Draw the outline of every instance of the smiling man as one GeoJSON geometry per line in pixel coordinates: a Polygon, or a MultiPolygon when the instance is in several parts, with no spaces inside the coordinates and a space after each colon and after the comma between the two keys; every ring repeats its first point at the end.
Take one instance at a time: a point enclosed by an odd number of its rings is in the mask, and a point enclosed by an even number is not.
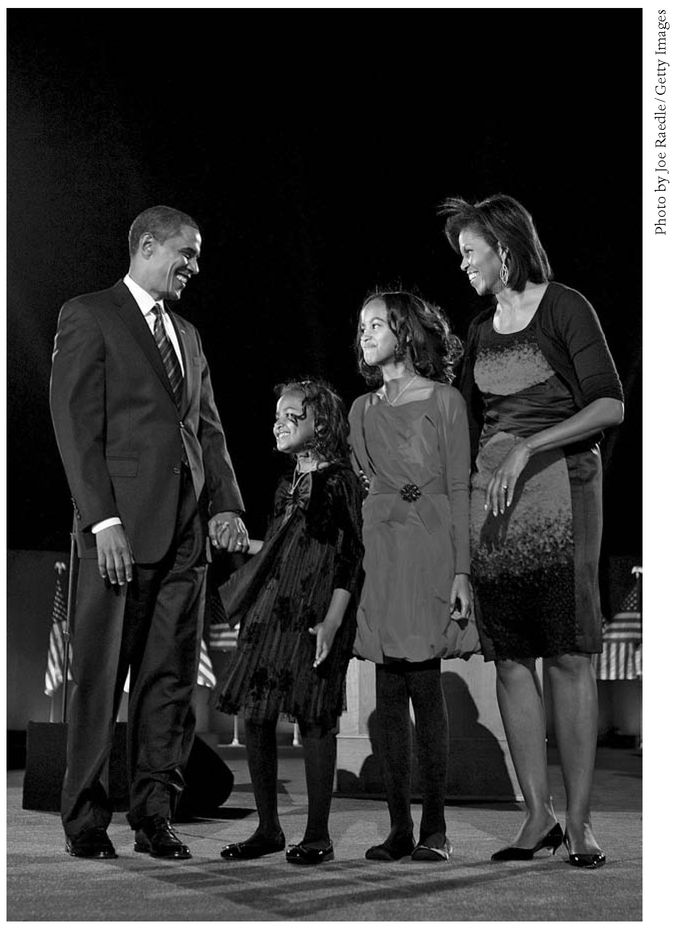
{"type": "Polygon", "coordinates": [[[70,299],[61,309],[54,348],[50,398],[54,429],[73,501],[79,558],[78,586],[72,643],[74,686],[70,705],[66,772],[61,800],[67,852],[75,857],[113,858],[117,855],[106,833],[112,815],[103,777],[112,744],[112,733],[128,668],[131,680],[128,715],[129,822],[135,833],[134,850],[157,857],[180,859],[192,857],[169,823],[184,784],[183,772],[193,741],[194,721],[190,703],[198,661],[205,592],[205,540],[207,532],[215,546],[246,550],[249,538],[241,519],[243,505],[213,395],[208,367],[196,328],[168,308],[166,301],[178,301],[199,269],[201,237],[197,224],[188,214],[161,205],[146,210],[135,219],[129,232],[130,272],[110,289],[70,299]]]}

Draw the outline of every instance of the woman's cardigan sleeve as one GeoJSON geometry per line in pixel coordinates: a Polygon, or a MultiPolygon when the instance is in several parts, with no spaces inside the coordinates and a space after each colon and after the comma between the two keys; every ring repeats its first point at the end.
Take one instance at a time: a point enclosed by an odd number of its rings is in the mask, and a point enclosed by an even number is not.
{"type": "Polygon", "coordinates": [[[594,309],[587,299],[577,291],[560,284],[551,284],[547,295],[548,299],[538,321],[539,343],[553,369],[566,380],[581,408],[600,398],[613,398],[623,401],[624,397],[621,383],[602,328],[594,309]]]}

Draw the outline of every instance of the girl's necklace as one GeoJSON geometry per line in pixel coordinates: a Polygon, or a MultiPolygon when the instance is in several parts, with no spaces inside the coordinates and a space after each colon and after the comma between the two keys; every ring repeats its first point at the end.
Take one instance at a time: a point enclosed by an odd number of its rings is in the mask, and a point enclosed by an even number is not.
{"type": "Polygon", "coordinates": [[[410,385],[414,382],[418,375],[416,373],[398,392],[393,399],[389,398],[386,385],[383,386],[383,393],[385,401],[391,406],[395,406],[400,397],[403,395],[410,385]]]}
{"type": "Polygon", "coordinates": [[[298,460],[291,484],[291,493],[293,493],[297,487],[305,477],[305,476],[318,469],[318,461],[315,459],[302,459],[298,460]]]}

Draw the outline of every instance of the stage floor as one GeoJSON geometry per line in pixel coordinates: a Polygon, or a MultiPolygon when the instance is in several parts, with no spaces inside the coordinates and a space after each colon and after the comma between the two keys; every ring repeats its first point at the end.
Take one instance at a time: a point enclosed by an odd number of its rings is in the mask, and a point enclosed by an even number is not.
{"type": "MultiPolygon", "coordinates": [[[[641,782],[641,752],[631,749],[599,749],[592,820],[608,859],[606,866],[591,873],[567,866],[564,847],[553,857],[542,851],[533,861],[495,864],[488,857],[514,835],[522,814],[514,804],[447,805],[447,824],[454,851],[449,863],[367,862],[364,849],[386,837],[389,819],[383,801],[334,797],[330,823],[337,859],[316,868],[294,868],[279,853],[248,863],[225,862],[218,857],[224,843],[245,839],[254,829],[256,816],[243,748],[221,750],[236,777],[233,792],[216,816],[177,824],[177,831],[195,855],[188,862],[164,862],[134,853],[124,814],[116,813],[109,831],[120,857],[111,861],[80,861],[66,856],[58,814],[21,810],[23,772],[8,773],[7,806],[7,919],[13,921],[318,921],[442,921],[625,921],[642,919],[641,782]]],[[[280,753],[278,802],[287,841],[299,841],[305,826],[304,770],[300,750],[286,747],[280,753]]],[[[564,797],[552,749],[550,770],[558,816],[564,812],[564,797]]],[[[414,820],[419,821],[419,806],[414,803],[414,820]]]]}

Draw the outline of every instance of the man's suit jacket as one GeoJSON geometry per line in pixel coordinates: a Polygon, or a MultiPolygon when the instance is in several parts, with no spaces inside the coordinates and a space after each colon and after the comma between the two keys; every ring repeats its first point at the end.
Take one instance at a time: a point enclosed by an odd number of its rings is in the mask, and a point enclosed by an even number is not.
{"type": "Polygon", "coordinates": [[[208,367],[196,328],[177,314],[170,313],[181,348],[184,371],[183,397],[178,410],[155,340],[134,298],[121,280],[110,289],[70,299],[61,309],[55,342],[50,390],[50,403],[56,437],[73,500],[78,529],[87,530],[82,537],[94,543],[88,527],[104,519],[119,515],[130,542],[134,559],[141,563],[156,563],[167,553],[173,538],[180,485],[181,461],[188,461],[197,498],[206,490],[211,513],[243,510],[243,504],[226,445],[224,434],[214,400],[208,367]]]}

